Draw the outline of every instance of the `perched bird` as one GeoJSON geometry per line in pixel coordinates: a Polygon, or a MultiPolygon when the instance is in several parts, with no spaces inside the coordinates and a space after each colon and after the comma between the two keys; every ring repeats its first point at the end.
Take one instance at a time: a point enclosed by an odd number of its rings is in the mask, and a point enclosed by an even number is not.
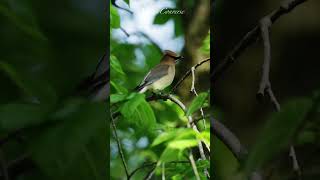
{"type": "Polygon", "coordinates": [[[175,63],[179,60],[183,58],[182,56],[179,56],[175,53],[169,50],[165,50],[162,58],[160,62],[160,63],[150,70],[144,78],[143,81],[134,89],[140,93],[144,93],[148,90],[155,92],[162,90],[171,84],[174,78],[175,74],[175,63]]]}
{"type": "Polygon", "coordinates": [[[109,95],[109,65],[108,58],[105,54],[100,60],[98,64],[94,73],[83,81],[77,88],[77,91],[81,91],[80,92],[84,91],[89,98],[94,101],[102,101],[106,100],[109,95]]]}

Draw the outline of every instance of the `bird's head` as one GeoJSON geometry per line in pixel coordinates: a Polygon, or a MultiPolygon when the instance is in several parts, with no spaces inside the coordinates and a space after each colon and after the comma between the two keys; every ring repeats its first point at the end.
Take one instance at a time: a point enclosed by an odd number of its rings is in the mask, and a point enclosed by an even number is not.
{"type": "Polygon", "coordinates": [[[165,50],[164,53],[164,55],[161,61],[162,62],[172,64],[174,64],[176,63],[185,57],[178,55],[174,52],[169,50],[165,50]]]}

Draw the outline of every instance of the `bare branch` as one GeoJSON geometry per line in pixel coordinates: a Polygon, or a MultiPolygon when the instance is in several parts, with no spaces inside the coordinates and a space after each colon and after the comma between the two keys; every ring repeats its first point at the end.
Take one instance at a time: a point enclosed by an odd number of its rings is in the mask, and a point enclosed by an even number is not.
{"type": "Polygon", "coordinates": [[[145,180],[150,180],[153,176],[155,172],[156,166],[152,168],[144,179],[145,180]]]}
{"type": "MultiPolygon", "coordinates": [[[[264,96],[266,92],[267,93],[270,99],[270,100],[274,107],[277,112],[281,111],[280,110],[280,105],[273,92],[271,87],[271,83],[269,78],[271,62],[271,48],[269,34],[269,29],[272,23],[271,22],[271,17],[267,16],[260,21],[260,24],[261,34],[262,38],[264,47],[264,60],[262,68],[262,77],[260,83],[259,89],[257,95],[260,96],[264,96]]],[[[300,179],[301,175],[301,172],[295,152],[294,146],[292,144],[290,147],[289,155],[292,159],[293,166],[293,170],[297,175],[300,179]]]]}
{"type": "Polygon", "coordinates": [[[294,146],[293,147],[291,144],[290,149],[289,155],[292,160],[292,166],[293,164],[292,168],[293,170],[299,178],[300,180],[301,178],[301,169],[300,169],[298,161],[296,155],[295,151],[294,146]]]}
{"type": "Polygon", "coordinates": [[[195,176],[197,180],[200,180],[200,178],[197,168],[196,164],[191,151],[189,153],[189,159],[192,166],[192,168],[194,172],[195,176]]]}
{"type": "MultiPolygon", "coordinates": [[[[184,75],[175,85],[170,92],[171,95],[180,85],[191,73],[191,69],[189,69],[184,75]]],[[[195,69],[202,65],[204,63],[210,61],[210,58],[209,58],[207,59],[206,59],[200,62],[194,66],[193,65],[194,69],[195,69]]]]}
{"type": "MultiPolygon", "coordinates": [[[[131,172],[129,176],[129,179],[138,171],[147,167],[150,167],[151,166],[153,170],[154,166],[159,162],[151,162],[153,163],[149,163],[143,164],[131,172]]],[[[167,163],[167,164],[171,164],[184,163],[189,163],[189,161],[170,161],[168,162],[167,163]]]]}
{"type": "MultiPolygon", "coordinates": [[[[217,67],[212,70],[211,77],[211,81],[214,83],[219,78],[221,74],[225,71],[235,62],[236,58],[240,56],[244,51],[244,50],[252,44],[257,41],[257,40],[260,36],[260,24],[256,26],[244,36],[240,42],[233,48],[217,67]]],[[[285,1],[281,4],[279,8],[272,12],[269,15],[265,16],[270,18],[271,24],[275,23],[280,17],[292,11],[293,9],[307,0],[291,0],[289,1],[285,1]]]]}
{"type": "Polygon", "coordinates": [[[111,4],[117,8],[121,10],[125,11],[131,14],[133,14],[133,12],[131,10],[121,7],[120,6],[116,4],[116,0],[111,0],[111,4]]]}
{"type": "MultiPolygon", "coordinates": [[[[192,83],[190,91],[194,93],[196,97],[198,96],[197,92],[195,88],[195,68],[194,65],[191,69],[192,79],[192,83]]],[[[201,159],[206,160],[206,157],[203,151],[203,148],[201,142],[199,142],[199,147],[201,158],[201,159]]],[[[206,130],[205,120],[204,116],[205,117],[202,107],[201,106],[200,110],[203,121],[204,127],[206,130]]],[[[210,178],[210,175],[207,168],[206,170],[205,168],[204,172],[206,176],[210,178]]],[[[189,122],[191,126],[196,126],[196,122],[195,124],[194,121],[191,121],[189,122]]]]}
{"type": "Polygon", "coordinates": [[[162,165],[162,180],[165,180],[165,162],[163,162],[162,165]]]}
{"type": "MultiPolygon", "coordinates": [[[[191,92],[193,92],[197,98],[198,95],[197,92],[195,88],[195,69],[193,66],[191,69],[192,74],[191,72],[192,76],[192,85],[190,91],[191,92]]],[[[204,112],[202,107],[201,106],[200,110],[203,121],[204,128],[206,129],[205,118],[204,112]]],[[[195,125],[194,121],[195,122],[194,120],[191,124],[194,124],[195,125]]]]}
{"type": "Polygon", "coordinates": [[[120,27],[120,30],[128,37],[130,37],[130,34],[122,27],[120,27]]]}
{"type": "Polygon", "coordinates": [[[115,139],[117,143],[118,149],[120,156],[121,159],[124,167],[127,178],[129,178],[130,177],[127,165],[125,159],[124,154],[122,148],[121,142],[118,136],[117,131],[117,129],[113,118],[111,115],[111,123],[113,128],[114,134],[115,139]]]}
{"type": "Polygon", "coordinates": [[[9,180],[9,178],[8,167],[7,162],[5,158],[4,151],[3,153],[2,149],[0,149],[0,163],[1,169],[4,179],[5,180],[9,180]]]}
{"type": "MultiPolygon", "coordinates": [[[[232,153],[236,159],[240,162],[244,159],[245,159],[248,153],[247,149],[241,144],[239,139],[225,126],[220,122],[211,117],[210,119],[211,123],[211,124],[210,128],[212,133],[217,136],[217,138],[221,140],[227,147],[232,153]]],[[[262,177],[258,170],[257,171],[251,172],[249,180],[262,180],[262,177]]]]}

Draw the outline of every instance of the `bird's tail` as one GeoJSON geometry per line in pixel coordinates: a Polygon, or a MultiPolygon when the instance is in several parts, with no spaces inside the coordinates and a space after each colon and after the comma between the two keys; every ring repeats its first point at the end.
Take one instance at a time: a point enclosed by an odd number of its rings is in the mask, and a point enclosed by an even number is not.
{"type": "Polygon", "coordinates": [[[147,90],[147,86],[146,88],[145,83],[141,84],[135,88],[134,87],[134,91],[138,92],[139,93],[143,93],[147,90]]]}

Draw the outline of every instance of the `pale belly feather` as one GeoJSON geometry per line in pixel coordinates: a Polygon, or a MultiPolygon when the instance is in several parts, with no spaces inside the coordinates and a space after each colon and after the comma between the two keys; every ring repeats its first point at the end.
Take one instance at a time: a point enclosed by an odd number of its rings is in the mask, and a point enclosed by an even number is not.
{"type": "Polygon", "coordinates": [[[173,67],[169,67],[168,71],[169,71],[168,75],[165,76],[160,79],[152,84],[150,87],[150,89],[155,90],[162,90],[171,84],[174,78],[175,74],[175,68],[173,67]]]}

